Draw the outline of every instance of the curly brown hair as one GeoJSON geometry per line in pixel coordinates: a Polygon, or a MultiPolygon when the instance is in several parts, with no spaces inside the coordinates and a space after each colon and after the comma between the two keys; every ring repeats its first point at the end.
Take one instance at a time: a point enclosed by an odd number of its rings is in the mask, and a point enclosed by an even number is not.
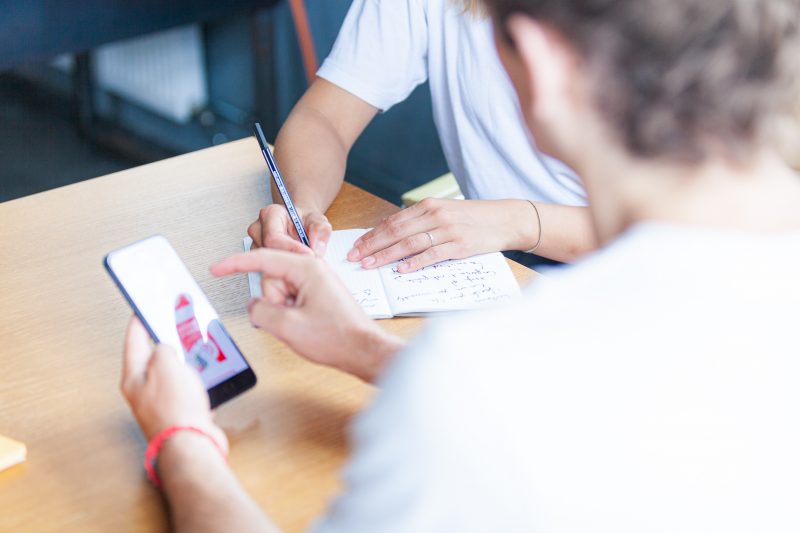
{"type": "Polygon", "coordinates": [[[694,163],[716,153],[738,159],[764,143],[777,144],[778,125],[795,118],[794,110],[800,97],[800,0],[485,0],[503,36],[511,41],[505,28],[508,17],[515,13],[523,13],[557,30],[565,36],[583,57],[595,87],[595,100],[600,110],[632,154],[649,158],[667,157],[694,163]]]}

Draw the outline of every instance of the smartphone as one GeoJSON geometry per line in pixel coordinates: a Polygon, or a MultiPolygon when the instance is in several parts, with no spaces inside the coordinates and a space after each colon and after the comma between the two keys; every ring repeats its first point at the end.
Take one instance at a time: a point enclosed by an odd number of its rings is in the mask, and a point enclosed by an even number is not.
{"type": "Polygon", "coordinates": [[[256,385],[256,377],[243,355],[227,331],[206,296],[166,238],[157,234],[110,253],[103,260],[106,269],[155,342],[170,346],[197,370],[208,392],[212,409],[256,385]]]}

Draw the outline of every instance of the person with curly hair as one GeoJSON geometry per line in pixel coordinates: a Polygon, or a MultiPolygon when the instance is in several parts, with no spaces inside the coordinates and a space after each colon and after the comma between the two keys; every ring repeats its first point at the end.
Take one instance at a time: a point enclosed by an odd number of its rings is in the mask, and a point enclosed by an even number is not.
{"type": "MultiPolygon", "coordinates": [[[[518,95],[522,118],[542,150],[575,168],[584,179],[600,250],[554,274],[552,284],[534,284],[516,304],[435,320],[409,345],[370,321],[321,259],[282,251],[262,250],[231,257],[211,268],[218,277],[253,270],[278,283],[284,293],[251,303],[252,324],[276,335],[304,357],[379,384],[374,403],[356,420],[343,491],[312,529],[317,532],[609,532],[800,532],[800,386],[800,340],[797,327],[800,296],[800,179],[780,154],[781,145],[798,143],[794,110],[800,75],[800,0],[486,0],[501,58],[518,95]]],[[[177,432],[164,445],[157,466],[177,529],[189,531],[269,530],[273,527],[243,490],[219,452],[226,444],[195,372],[162,346],[152,353],[146,332],[134,320],[129,329],[122,389],[148,439],[181,424],[202,430],[177,432]]]]}

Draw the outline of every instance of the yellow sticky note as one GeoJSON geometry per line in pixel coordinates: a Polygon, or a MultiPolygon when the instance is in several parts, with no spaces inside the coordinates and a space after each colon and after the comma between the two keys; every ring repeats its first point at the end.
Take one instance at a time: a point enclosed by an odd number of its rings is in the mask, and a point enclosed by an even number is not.
{"type": "Polygon", "coordinates": [[[26,446],[22,443],[0,435],[0,471],[22,462],[26,459],[26,446]]]}

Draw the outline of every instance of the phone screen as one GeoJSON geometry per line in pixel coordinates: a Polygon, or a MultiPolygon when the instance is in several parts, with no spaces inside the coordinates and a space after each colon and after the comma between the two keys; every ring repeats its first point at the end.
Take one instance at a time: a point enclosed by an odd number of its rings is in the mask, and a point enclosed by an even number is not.
{"type": "Polygon", "coordinates": [[[255,385],[255,377],[243,355],[230,337],[208,299],[168,241],[162,236],[154,236],[113,252],[106,257],[106,267],[152,336],[156,341],[170,346],[197,370],[209,393],[213,407],[255,385]]]}

